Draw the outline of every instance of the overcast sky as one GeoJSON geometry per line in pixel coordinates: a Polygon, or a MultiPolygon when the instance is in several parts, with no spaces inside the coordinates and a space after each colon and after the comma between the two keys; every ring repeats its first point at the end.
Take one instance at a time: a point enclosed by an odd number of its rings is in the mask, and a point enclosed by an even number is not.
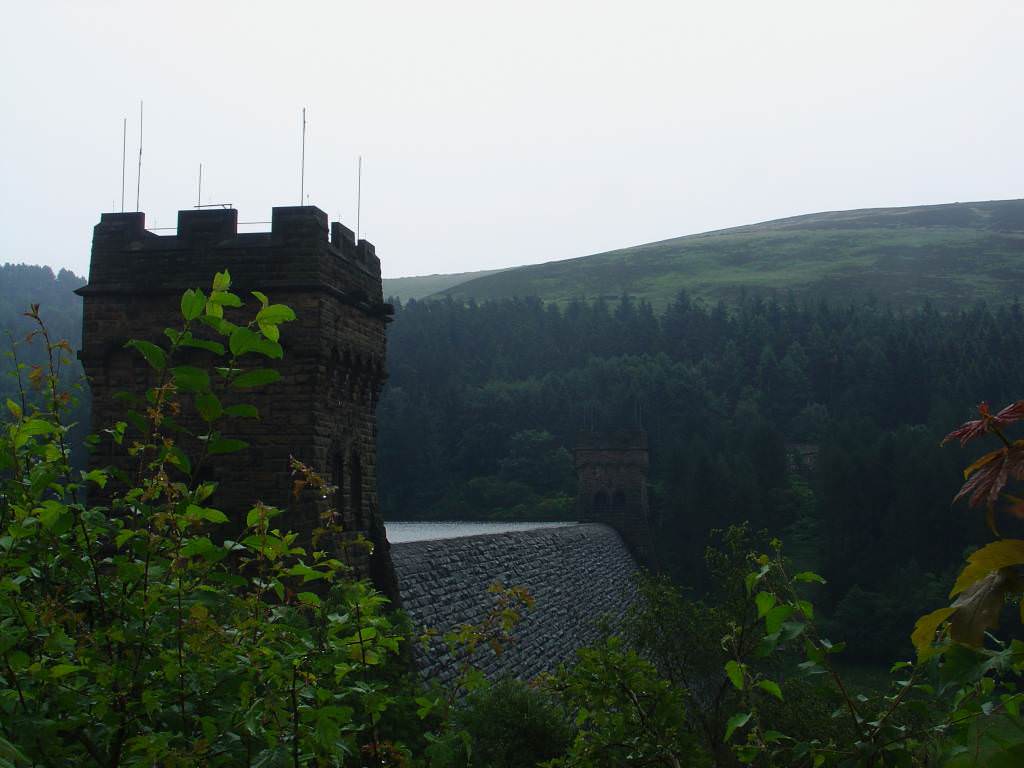
{"type": "Polygon", "coordinates": [[[308,200],[355,229],[357,155],[364,155],[362,230],[382,258],[385,277],[483,269],[567,258],[675,236],[813,211],[1024,197],[1024,2],[826,1],[527,2],[394,2],[119,2],[34,0],[6,5],[0,35],[0,178],[0,260],[87,269],[92,227],[102,211],[120,209],[122,117],[129,117],[127,210],[135,209],[139,98],[145,101],[141,205],[150,227],[174,226],[177,210],[196,204],[198,164],[204,165],[203,203],[233,202],[242,221],[267,221],[272,206],[300,202],[300,111],[307,106],[306,189],[308,200]]]}

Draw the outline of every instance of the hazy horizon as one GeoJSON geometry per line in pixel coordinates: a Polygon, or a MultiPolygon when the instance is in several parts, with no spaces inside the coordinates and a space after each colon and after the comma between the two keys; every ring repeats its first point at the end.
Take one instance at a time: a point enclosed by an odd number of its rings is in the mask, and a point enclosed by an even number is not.
{"type": "Polygon", "coordinates": [[[102,211],[120,209],[122,118],[128,117],[125,209],[134,210],[140,98],[146,100],[140,204],[150,227],[173,227],[177,210],[196,205],[198,165],[203,163],[203,203],[234,202],[241,221],[267,221],[272,206],[299,203],[302,109],[308,107],[305,190],[310,202],[355,229],[356,162],[364,156],[362,234],[376,244],[386,277],[466,272],[571,258],[691,234],[821,211],[1020,198],[1023,162],[1017,149],[1024,108],[1015,98],[1024,7],[1010,2],[864,3],[853,8],[801,2],[771,7],[755,3],[521,3],[514,6],[322,3],[283,6],[266,3],[74,3],[50,1],[18,6],[8,14],[2,57],[8,119],[0,126],[4,188],[0,217],[0,261],[87,270],[91,230],[102,211]]]}

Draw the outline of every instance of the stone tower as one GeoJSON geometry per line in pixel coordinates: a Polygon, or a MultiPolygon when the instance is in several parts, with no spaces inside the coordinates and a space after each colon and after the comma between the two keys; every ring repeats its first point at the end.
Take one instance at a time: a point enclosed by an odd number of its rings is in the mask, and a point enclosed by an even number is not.
{"type": "MultiPolygon", "coordinates": [[[[273,361],[283,378],[245,399],[258,407],[260,419],[231,421],[224,431],[251,444],[244,452],[222,456],[208,469],[207,478],[219,482],[216,504],[238,520],[257,500],[290,510],[281,526],[309,534],[325,504],[335,504],[349,541],[361,533],[375,545],[372,557],[363,548],[346,546],[344,554],[361,575],[370,577],[388,596],[397,597],[388,544],[378,508],[375,477],[376,447],[375,407],[385,378],[385,327],[393,308],[383,302],[380,262],[371,243],[355,239],[351,230],[336,222],[328,226],[327,214],[312,206],[274,208],[269,232],[239,233],[237,209],[181,210],[174,235],[158,235],[145,229],[144,213],[104,213],[94,232],[88,284],[78,291],[85,301],[81,358],[91,385],[93,426],[97,432],[124,418],[126,407],[117,392],[142,393],[147,385],[148,368],[135,352],[123,348],[130,337],[166,344],[163,328],[180,326],[179,296],[189,287],[208,290],[214,273],[228,268],[233,290],[249,305],[253,289],[294,308],[298,320],[280,326],[284,360],[273,361]],[[341,490],[333,498],[292,503],[289,455],[306,462],[341,490]]],[[[111,440],[93,458],[98,465],[125,460],[111,440]]]]}
{"type": "Polygon", "coordinates": [[[575,465],[578,479],[577,512],[580,521],[605,523],[618,531],[639,562],[648,567],[653,567],[653,551],[649,519],[650,515],[647,482],[649,459],[647,437],[643,429],[610,433],[582,432],[578,435],[575,453],[575,465]]]}

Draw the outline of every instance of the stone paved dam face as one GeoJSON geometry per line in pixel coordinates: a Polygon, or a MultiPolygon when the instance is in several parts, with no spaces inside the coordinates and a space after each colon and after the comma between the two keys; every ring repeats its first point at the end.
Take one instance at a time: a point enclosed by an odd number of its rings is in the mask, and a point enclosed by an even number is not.
{"type": "MultiPolygon", "coordinates": [[[[484,620],[496,602],[488,587],[495,583],[525,587],[535,599],[534,609],[527,611],[513,633],[513,642],[499,655],[483,647],[473,661],[491,678],[509,676],[528,679],[575,659],[575,650],[599,639],[598,621],[605,616],[617,624],[636,597],[635,575],[639,568],[616,530],[601,524],[581,524],[513,532],[392,544],[391,551],[403,607],[412,621],[414,637],[429,628],[442,634],[462,624],[476,624],[484,620]]],[[[419,642],[414,644],[418,669],[426,679],[449,683],[457,674],[461,659],[453,658],[441,638],[434,637],[426,651],[419,642]]]]}

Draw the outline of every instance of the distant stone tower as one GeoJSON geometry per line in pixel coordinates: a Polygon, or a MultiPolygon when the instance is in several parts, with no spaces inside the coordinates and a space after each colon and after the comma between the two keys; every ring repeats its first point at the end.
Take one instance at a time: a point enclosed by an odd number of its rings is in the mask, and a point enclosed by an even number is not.
{"type": "MultiPolygon", "coordinates": [[[[219,483],[217,505],[238,519],[258,500],[291,510],[281,525],[308,534],[317,523],[317,515],[330,502],[337,507],[349,540],[361,533],[375,545],[372,557],[359,548],[346,546],[345,555],[361,575],[370,577],[388,596],[397,597],[389,549],[378,507],[375,476],[376,450],[375,408],[385,377],[385,327],[393,308],[383,302],[380,264],[372,244],[362,239],[356,244],[352,231],[337,222],[328,227],[327,214],[312,206],[273,208],[270,232],[239,233],[237,209],[181,210],[174,235],[158,235],[145,229],[144,213],[104,213],[94,230],[89,283],[78,291],[85,301],[81,358],[92,388],[94,429],[98,431],[124,419],[126,405],[115,396],[120,392],[142,393],[147,385],[148,368],[134,351],[124,349],[125,340],[137,337],[166,345],[163,328],[180,326],[179,298],[184,289],[200,287],[208,292],[214,272],[229,269],[234,290],[248,305],[257,303],[248,292],[258,290],[295,309],[297,320],[280,326],[284,360],[269,363],[282,373],[281,380],[244,399],[258,407],[260,419],[232,421],[227,431],[251,444],[245,452],[218,457],[206,475],[219,483]],[[333,500],[309,499],[297,505],[291,502],[290,454],[310,465],[341,490],[333,500]]],[[[92,460],[99,465],[126,461],[110,440],[92,460]]]]}
{"type": "Polygon", "coordinates": [[[647,479],[649,460],[647,437],[643,429],[610,433],[579,432],[575,453],[575,465],[578,479],[577,510],[580,521],[605,523],[618,531],[639,562],[648,567],[654,567],[647,479]]]}

